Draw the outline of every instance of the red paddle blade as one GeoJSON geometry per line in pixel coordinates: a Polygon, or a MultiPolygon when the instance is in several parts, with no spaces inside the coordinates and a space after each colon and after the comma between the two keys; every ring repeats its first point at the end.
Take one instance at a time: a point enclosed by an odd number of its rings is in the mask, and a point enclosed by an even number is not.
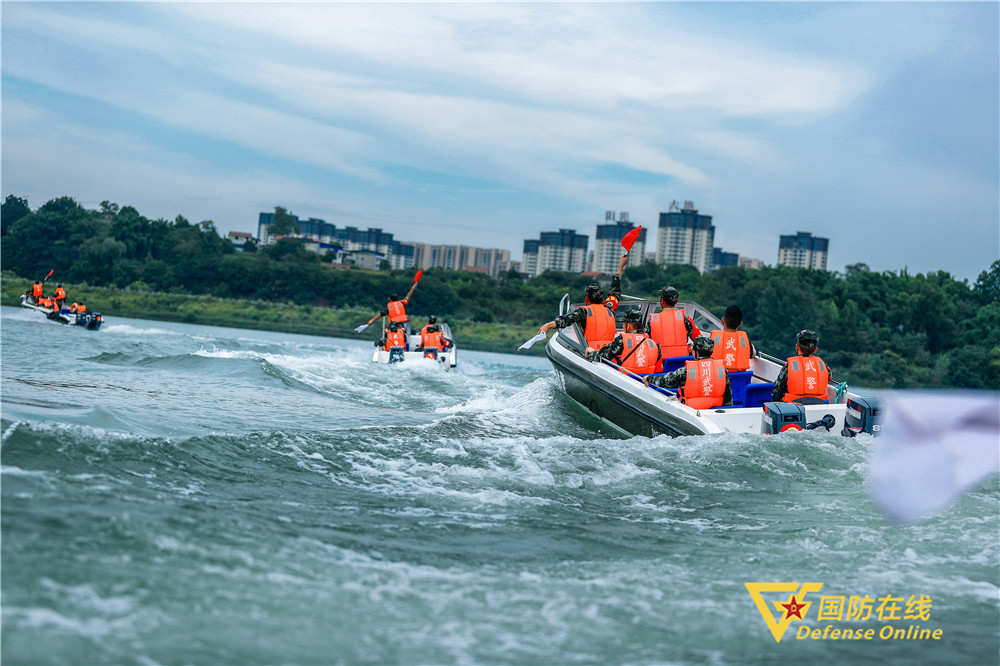
{"type": "Polygon", "coordinates": [[[423,272],[423,269],[419,269],[421,270],[418,270],[415,276],[414,282],[416,283],[419,282],[423,272]]]}
{"type": "Polygon", "coordinates": [[[634,243],[641,231],[642,227],[640,224],[640,226],[628,232],[621,240],[621,244],[626,251],[630,251],[634,243]]]}

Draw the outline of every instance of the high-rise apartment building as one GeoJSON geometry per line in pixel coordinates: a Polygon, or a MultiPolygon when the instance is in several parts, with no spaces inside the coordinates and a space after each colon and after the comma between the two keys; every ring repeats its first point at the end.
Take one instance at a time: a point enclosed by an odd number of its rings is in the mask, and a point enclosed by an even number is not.
{"type": "MultiPolygon", "coordinates": [[[[294,215],[290,215],[297,231],[290,236],[314,240],[320,246],[338,246],[348,253],[365,252],[373,252],[385,258],[393,269],[404,269],[413,266],[412,254],[400,248],[392,233],[388,233],[376,228],[364,230],[349,226],[341,228],[317,218],[301,219],[294,215]]],[[[269,245],[275,241],[275,235],[271,233],[271,227],[274,223],[274,213],[261,212],[258,218],[258,238],[261,245],[269,245]]]]}
{"type": "Polygon", "coordinates": [[[521,272],[528,275],[529,277],[533,277],[539,273],[538,268],[539,240],[535,239],[525,239],[523,247],[523,255],[521,263],[521,272]]]}
{"type": "MultiPolygon", "coordinates": [[[[606,215],[606,224],[596,226],[595,243],[591,270],[610,275],[615,273],[624,250],[621,244],[621,240],[628,232],[633,230],[636,226],[628,221],[628,213],[620,213],[618,222],[614,221],[614,212],[608,211],[606,215]]],[[[642,263],[645,247],[647,229],[643,228],[640,232],[631,250],[630,259],[636,264],[642,263]]]]}
{"type": "Polygon", "coordinates": [[[583,272],[586,268],[588,236],[579,234],[570,229],[561,229],[556,232],[542,232],[537,241],[525,240],[522,268],[529,276],[533,277],[547,270],[577,273],[583,272]]]}
{"type": "Polygon", "coordinates": [[[795,236],[789,235],[781,235],[779,244],[778,265],[784,265],[799,268],[808,268],[822,270],[826,270],[829,239],[817,237],[813,237],[811,233],[799,231],[795,236]]]}
{"type": "Polygon", "coordinates": [[[729,266],[737,266],[739,261],[739,257],[738,253],[725,252],[722,248],[715,247],[713,249],[712,270],[729,266]]]}
{"type": "Polygon", "coordinates": [[[712,224],[712,217],[707,215],[699,215],[691,201],[685,201],[683,210],[677,207],[676,202],[672,204],[669,212],[659,214],[659,234],[656,255],[656,262],[661,265],[672,264],[687,264],[695,266],[702,273],[709,271],[712,266],[714,235],[715,228],[712,224]]]}
{"type": "Polygon", "coordinates": [[[482,248],[460,245],[435,245],[423,243],[402,243],[412,248],[413,266],[421,269],[442,268],[480,272],[495,277],[510,270],[510,251],[496,248],[482,248]]]}

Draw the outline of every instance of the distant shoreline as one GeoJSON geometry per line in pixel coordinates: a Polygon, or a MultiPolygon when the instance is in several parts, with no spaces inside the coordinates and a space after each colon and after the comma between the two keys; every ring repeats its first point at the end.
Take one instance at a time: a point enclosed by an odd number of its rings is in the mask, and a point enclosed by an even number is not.
{"type": "MultiPolygon", "coordinates": [[[[64,284],[70,300],[85,303],[90,310],[101,312],[107,322],[119,317],[287,333],[374,341],[372,331],[377,330],[378,322],[362,334],[354,332],[357,326],[366,322],[373,313],[366,310],[334,308],[178,294],[139,292],[109,288],[64,284]]],[[[447,316],[439,318],[451,325],[459,350],[481,351],[497,353],[515,353],[519,345],[537,333],[537,327],[477,322],[447,316]]],[[[0,304],[20,308],[20,295],[30,287],[31,281],[4,272],[0,295],[0,304]]],[[[530,350],[516,353],[537,356],[544,356],[544,346],[537,345],[530,350]]],[[[412,325],[421,326],[425,323],[420,317],[412,317],[412,325]]]]}

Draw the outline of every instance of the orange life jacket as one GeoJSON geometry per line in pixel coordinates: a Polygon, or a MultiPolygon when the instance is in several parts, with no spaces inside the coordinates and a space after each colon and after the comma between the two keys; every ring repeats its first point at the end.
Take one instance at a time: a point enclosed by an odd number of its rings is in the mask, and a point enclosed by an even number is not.
{"type": "Polygon", "coordinates": [[[688,342],[688,334],[685,324],[683,308],[668,308],[650,315],[650,337],[660,345],[662,356],[665,358],[689,355],[688,342]]]}
{"type": "Polygon", "coordinates": [[[421,330],[421,345],[424,349],[433,348],[440,350],[444,349],[445,343],[443,337],[444,337],[441,331],[427,332],[426,327],[421,330]]]}
{"type": "Polygon", "coordinates": [[[54,298],[57,300],[66,300],[66,292],[62,287],[58,287],[55,292],[54,298]]]}
{"type": "Polygon", "coordinates": [[[685,362],[687,377],[684,385],[681,390],[682,398],[686,405],[695,409],[706,409],[723,405],[726,384],[726,372],[723,362],[717,359],[708,358],[685,362]]]}
{"type": "Polygon", "coordinates": [[[748,370],[750,366],[751,351],[747,334],[742,331],[735,331],[715,330],[710,334],[714,344],[712,357],[723,361],[728,372],[738,372],[748,370]]]}
{"type": "Polygon", "coordinates": [[[620,366],[636,374],[649,374],[655,372],[657,364],[660,359],[660,350],[659,345],[643,333],[621,333],[624,348],[620,356],[620,366]]]}
{"type": "Polygon", "coordinates": [[[583,306],[587,311],[587,318],[584,332],[588,345],[594,349],[599,349],[613,340],[617,333],[616,329],[615,318],[611,311],[604,304],[596,304],[583,306]]]}
{"type": "Polygon", "coordinates": [[[393,322],[407,322],[407,316],[405,310],[405,301],[390,301],[387,306],[387,308],[389,315],[389,320],[393,322]]]}
{"type": "Polygon", "coordinates": [[[79,304],[77,307],[77,311],[78,313],[82,313],[86,312],[87,307],[83,304],[79,304]]]}
{"type": "Polygon", "coordinates": [[[787,358],[787,394],[781,399],[785,402],[793,402],[805,397],[812,397],[827,400],[827,386],[829,382],[829,371],[822,359],[817,356],[795,356],[787,358]]]}
{"type": "Polygon", "coordinates": [[[386,330],[386,340],[385,349],[390,351],[392,347],[403,347],[405,350],[406,340],[405,330],[401,328],[395,331],[386,330]]]}
{"type": "Polygon", "coordinates": [[[36,299],[36,305],[43,307],[52,307],[52,300],[46,297],[42,296],[36,299]]]}
{"type": "Polygon", "coordinates": [[[37,301],[41,297],[43,293],[43,284],[39,282],[35,282],[32,287],[32,294],[33,298],[37,301]]]}

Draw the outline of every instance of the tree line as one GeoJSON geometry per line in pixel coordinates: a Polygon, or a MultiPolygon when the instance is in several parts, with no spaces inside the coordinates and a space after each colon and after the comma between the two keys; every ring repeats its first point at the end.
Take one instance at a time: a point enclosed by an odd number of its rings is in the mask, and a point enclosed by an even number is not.
{"type": "MultiPolygon", "coordinates": [[[[695,300],[719,315],[729,304],[738,304],[744,311],[744,327],[757,347],[779,358],[794,354],[794,334],[805,327],[819,331],[821,354],[833,369],[835,380],[868,387],[949,387],[1000,388],[1000,260],[996,261],[971,285],[943,271],[925,274],[870,270],[864,263],[848,266],[844,273],[782,267],[755,269],[727,267],[704,274],[687,265],[658,266],[651,262],[630,265],[623,276],[623,293],[653,300],[661,287],[672,284],[684,300],[695,300]]],[[[209,220],[193,224],[180,215],[172,220],[144,218],[135,208],[104,201],[98,210],[86,210],[70,197],[53,199],[32,212],[27,200],[10,194],[3,203],[0,256],[4,269],[33,280],[54,269],[59,281],[122,289],[262,300],[324,307],[381,310],[391,293],[406,294],[415,271],[370,271],[333,267],[292,239],[238,253],[209,220]]],[[[460,321],[536,326],[552,318],[564,293],[579,301],[590,277],[550,271],[527,281],[513,271],[494,279],[478,273],[433,268],[425,272],[409,308],[415,316],[438,315],[460,330],[460,321]]]]}

